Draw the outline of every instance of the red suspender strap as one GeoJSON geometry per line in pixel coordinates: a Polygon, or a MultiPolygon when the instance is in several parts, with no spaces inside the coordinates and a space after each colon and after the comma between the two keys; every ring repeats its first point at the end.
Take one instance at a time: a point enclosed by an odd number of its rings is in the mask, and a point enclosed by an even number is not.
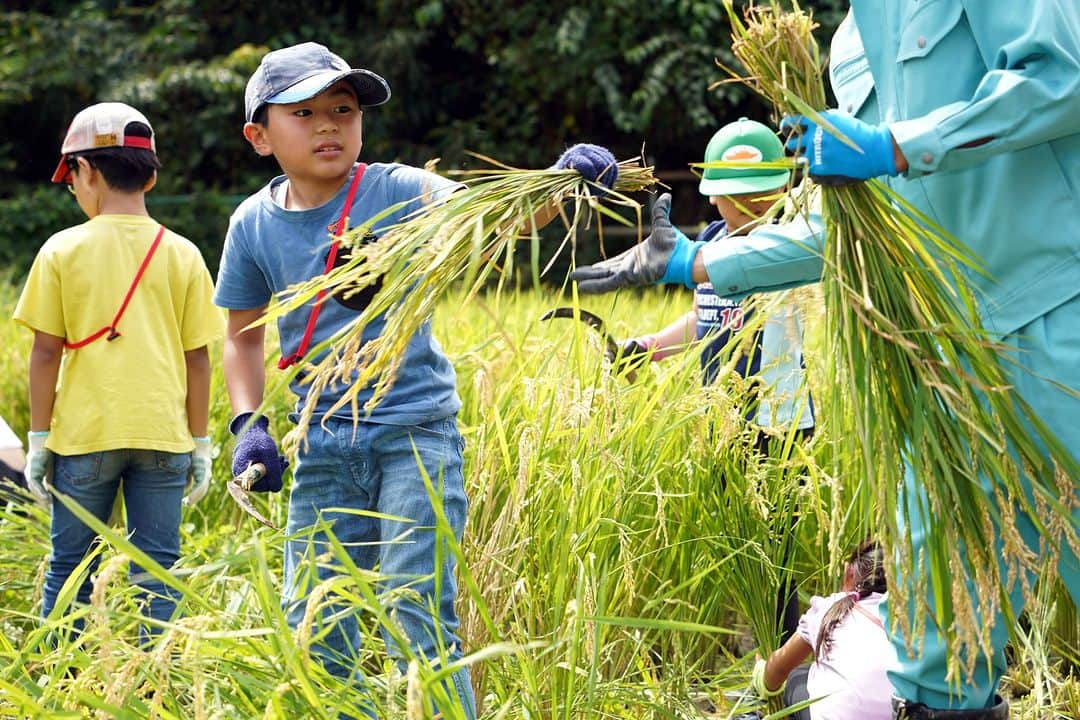
{"type": "MultiPolygon", "coordinates": [[[[366,168],[366,164],[359,163],[348,189],[347,196],[338,221],[334,230],[334,237],[328,253],[324,274],[330,272],[334,267],[340,243],[340,239],[346,229],[349,211],[352,206],[357,189],[366,168]]],[[[326,293],[326,289],[320,289],[316,297],[307,322],[304,333],[296,351],[287,357],[283,355],[278,361],[278,369],[284,370],[295,364],[299,363],[307,352],[326,293]]]]}
{"type": "Polygon", "coordinates": [[[129,287],[121,305],[110,324],[84,339],[76,342],[65,342],[65,348],[70,349],[77,349],[85,346],[101,337],[107,333],[107,341],[111,341],[121,336],[117,327],[142,277],[161,241],[165,230],[164,226],[159,226],[158,233],[143,259],[129,287]]]}

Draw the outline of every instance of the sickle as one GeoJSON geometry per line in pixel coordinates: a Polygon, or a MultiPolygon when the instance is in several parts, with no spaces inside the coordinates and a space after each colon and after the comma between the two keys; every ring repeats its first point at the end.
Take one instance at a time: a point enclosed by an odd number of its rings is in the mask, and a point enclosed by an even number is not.
{"type": "Polygon", "coordinates": [[[227,482],[227,488],[230,494],[242,509],[262,524],[275,530],[280,529],[260,513],[253,505],[248,493],[252,485],[262,478],[265,473],[265,467],[260,463],[256,463],[240,474],[227,482]]]}
{"type": "MultiPolygon", "coordinates": [[[[603,319],[591,312],[580,308],[564,306],[554,308],[546,312],[541,316],[540,320],[544,321],[555,318],[565,318],[577,320],[584,323],[599,334],[605,344],[604,356],[608,361],[614,364],[621,355],[622,351],[617,341],[606,331],[603,319]]],[[[636,381],[636,372],[632,369],[626,369],[624,374],[630,384],[636,381]]]]}

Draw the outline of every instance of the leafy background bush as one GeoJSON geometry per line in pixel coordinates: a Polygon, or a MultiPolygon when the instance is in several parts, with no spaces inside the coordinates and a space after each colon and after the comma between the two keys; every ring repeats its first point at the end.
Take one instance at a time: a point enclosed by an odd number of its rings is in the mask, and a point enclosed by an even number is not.
{"type": "MultiPolygon", "coordinates": [[[[272,161],[256,157],[241,136],[243,87],[265,50],[305,40],[319,40],[355,65],[372,68],[387,78],[394,92],[390,103],[366,111],[363,159],[421,164],[438,157],[443,171],[481,166],[468,152],[480,153],[520,167],[547,167],[567,145],[584,140],[610,146],[620,159],[644,154],[674,189],[676,222],[693,226],[710,216],[686,164],[699,159],[707,140],[719,126],[742,115],[767,119],[761,106],[739,86],[708,87],[723,76],[715,61],[731,64],[728,26],[720,3],[682,0],[517,3],[504,0],[404,0],[400,2],[254,2],[197,0],[44,2],[14,1],[0,15],[0,227],[5,228],[0,260],[20,275],[49,234],[80,219],[69,197],[48,183],[67,124],[78,110],[97,101],[118,100],[138,106],[153,122],[164,167],[150,209],[163,222],[195,241],[215,270],[229,210],[278,171],[272,161]]],[[[841,16],[842,0],[817,0],[814,4],[826,38],[841,16]]],[[[612,242],[628,244],[632,236],[623,233],[612,242]]]]}

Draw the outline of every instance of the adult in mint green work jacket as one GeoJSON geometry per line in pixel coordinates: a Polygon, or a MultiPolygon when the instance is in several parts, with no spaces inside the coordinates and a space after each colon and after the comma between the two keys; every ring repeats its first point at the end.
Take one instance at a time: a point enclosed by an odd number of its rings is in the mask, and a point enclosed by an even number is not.
{"type": "MultiPolygon", "coordinates": [[[[1020,5],[1009,0],[851,0],[851,11],[832,40],[830,78],[839,107],[829,115],[840,131],[860,147],[856,152],[804,118],[786,119],[804,130],[792,147],[806,156],[810,174],[826,184],[881,176],[910,202],[979,255],[991,277],[971,277],[979,292],[983,325],[1019,351],[1013,357],[1024,367],[1009,369],[1016,389],[1073,453],[1080,457],[1080,311],[1080,3],[1076,0],[1031,0],[1020,5]]],[[[697,247],[655,214],[653,231],[644,246],[573,273],[582,292],[603,292],[634,284],[708,279],[719,293],[735,297],[817,281],[822,271],[821,258],[806,245],[820,247],[821,238],[802,231],[808,225],[765,226],[736,241],[697,247]]],[[[998,616],[993,633],[994,653],[957,692],[946,683],[944,644],[931,628],[917,657],[908,656],[903,638],[892,639],[901,664],[891,678],[899,700],[897,712],[911,718],[942,717],[934,709],[952,709],[949,718],[1005,718],[1008,708],[994,696],[1005,665],[1006,622],[998,616]]],[[[1080,565],[1069,547],[1063,547],[1059,571],[1075,602],[1080,603],[1080,565]]],[[[1034,550],[1038,538],[1028,518],[1019,516],[1018,530],[1034,550]]],[[[912,524],[913,541],[926,542],[922,528],[912,524]]],[[[1023,607],[1017,588],[1013,608],[1023,607]]]]}

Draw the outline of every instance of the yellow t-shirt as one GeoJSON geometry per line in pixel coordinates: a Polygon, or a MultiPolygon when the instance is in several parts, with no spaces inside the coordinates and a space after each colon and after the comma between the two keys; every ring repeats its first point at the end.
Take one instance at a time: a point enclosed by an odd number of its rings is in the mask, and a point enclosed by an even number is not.
{"type": "MultiPolygon", "coordinates": [[[[54,452],[69,455],[116,449],[150,449],[186,453],[194,448],[186,416],[187,376],[184,352],[203,347],[222,334],[222,314],[212,303],[212,280],[198,249],[185,238],[166,230],[116,328],[121,336],[110,342],[104,336],[78,349],[64,349],[47,447],[54,452]]],[[[106,214],[53,235],[38,252],[14,314],[15,320],[34,330],[65,338],[68,343],[79,342],[111,323],[161,225],[146,216],[106,214]]]]}

